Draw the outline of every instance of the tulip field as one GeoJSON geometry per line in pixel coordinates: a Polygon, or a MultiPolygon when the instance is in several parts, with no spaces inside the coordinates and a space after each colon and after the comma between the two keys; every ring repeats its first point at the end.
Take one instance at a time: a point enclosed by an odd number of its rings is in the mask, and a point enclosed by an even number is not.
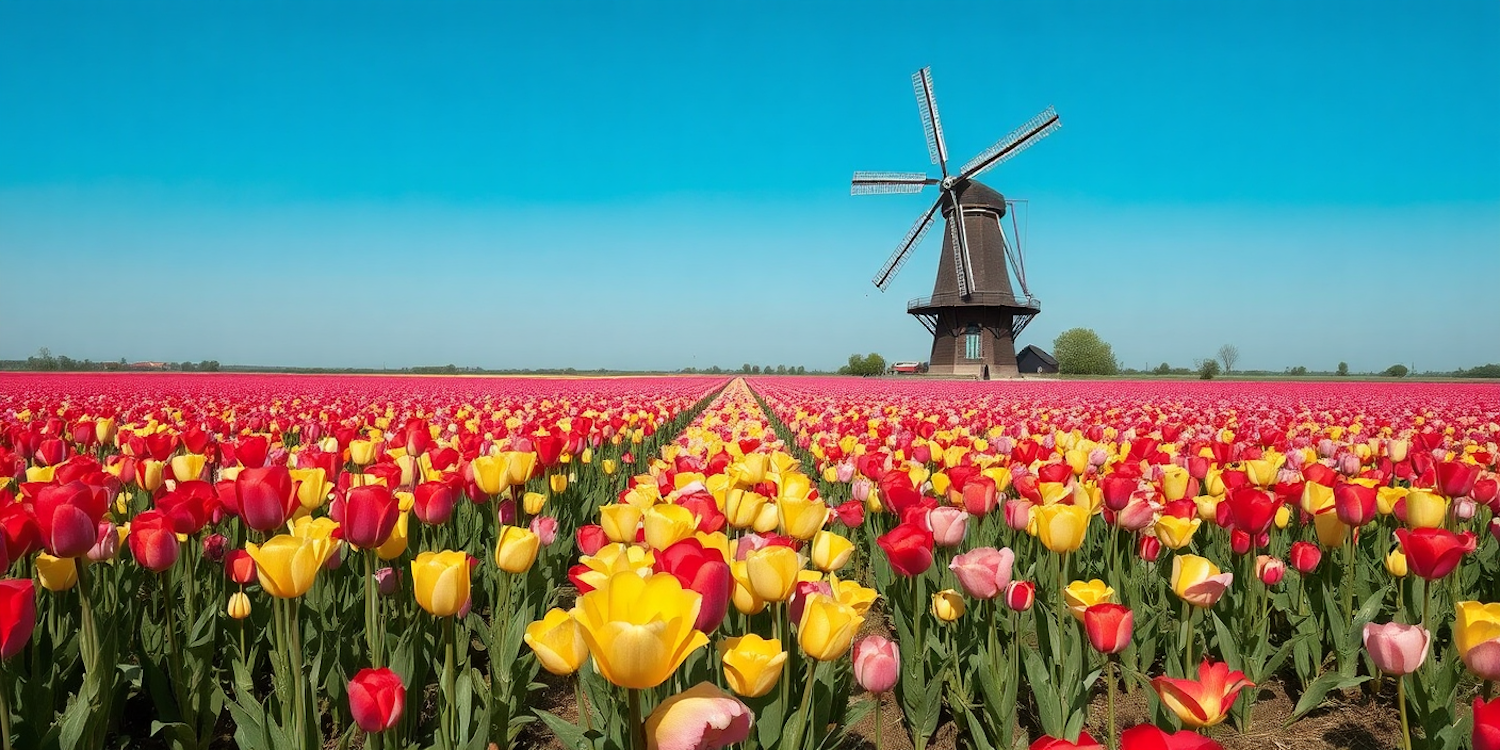
{"type": "Polygon", "coordinates": [[[981,382],[798,377],[509,378],[142,374],[0,376],[0,748],[370,748],[648,750],[912,748],[1198,750],[1245,747],[1500,748],[1500,486],[1500,385],[1447,383],[1091,381],[981,382]],[[1365,745],[1298,731],[1339,710],[1351,714],[1365,745]]]}

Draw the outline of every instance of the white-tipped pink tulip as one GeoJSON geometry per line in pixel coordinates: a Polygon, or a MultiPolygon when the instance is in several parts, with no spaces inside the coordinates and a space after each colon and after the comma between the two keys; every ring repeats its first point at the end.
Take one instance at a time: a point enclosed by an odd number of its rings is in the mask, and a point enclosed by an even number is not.
{"type": "Polygon", "coordinates": [[[1363,633],[1363,643],[1376,667],[1386,674],[1402,676],[1412,673],[1422,665],[1426,658],[1431,636],[1427,630],[1419,625],[1408,625],[1397,623],[1376,624],[1370,623],[1365,625],[1363,633]]]}

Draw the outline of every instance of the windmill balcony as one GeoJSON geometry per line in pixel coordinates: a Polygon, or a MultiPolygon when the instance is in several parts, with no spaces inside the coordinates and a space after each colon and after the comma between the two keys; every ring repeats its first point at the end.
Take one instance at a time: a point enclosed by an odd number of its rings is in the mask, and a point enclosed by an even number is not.
{"type": "Polygon", "coordinates": [[[921,314],[948,307],[1003,307],[1015,309],[1018,314],[1029,314],[1034,315],[1040,312],[1040,301],[1033,297],[1019,297],[1005,292],[983,291],[976,291],[971,293],[968,299],[964,299],[956,292],[943,293],[910,300],[907,305],[908,314],[921,314]]]}

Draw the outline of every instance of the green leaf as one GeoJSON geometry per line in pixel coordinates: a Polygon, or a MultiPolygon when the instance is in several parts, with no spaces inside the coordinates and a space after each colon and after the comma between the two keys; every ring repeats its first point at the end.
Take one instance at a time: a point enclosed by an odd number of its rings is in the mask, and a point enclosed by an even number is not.
{"type": "Polygon", "coordinates": [[[1344,677],[1335,672],[1330,672],[1322,675],[1311,684],[1296,705],[1291,715],[1283,726],[1289,726],[1304,715],[1320,705],[1327,693],[1333,690],[1343,690],[1357,686],[1372,678],[1368,675],[1350,678],[1344,677]]]}
{"type": "Polygon", "coordinates": [[[553,714],[536,708],[533,712],[546,724],[560,743],[569,750],[593,750],[597,747],[595,743],[595,738],[581,728],[553,714]]]}

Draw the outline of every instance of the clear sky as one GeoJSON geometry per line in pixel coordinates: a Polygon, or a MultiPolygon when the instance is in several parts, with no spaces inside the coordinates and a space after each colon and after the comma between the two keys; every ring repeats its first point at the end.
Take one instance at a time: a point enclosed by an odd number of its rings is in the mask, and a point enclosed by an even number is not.
{"type": "Polygon", "coordinates": [[[926,359],[930,338],[904,311],[906,299],[930,293],[940,240],[935,231],[884,295],[868,281],[931,197],[847,195],[853,169],[929,169],[909,75],[930,64],[949,146],[958,164],[1051,103],[1064,129],[987,176],[1007,196],[1029,200],[1028,277],[1045,310],[1021,339],[1045,347],[1066,327],[1094,327],[1128,366],[1187,363],[1234,342],[1245,368],[1382,368],[1399,361],[1427,371],[1500,360],[1500,3],[1484,2],[1023,3],[48,3],[0,1],[0,358],[23,358],[43,346],[76,358],[197,360],[288,365],[668,368],[749,363],[834,367],[855,351],[879,351],[889,359],[926,359]]]}

